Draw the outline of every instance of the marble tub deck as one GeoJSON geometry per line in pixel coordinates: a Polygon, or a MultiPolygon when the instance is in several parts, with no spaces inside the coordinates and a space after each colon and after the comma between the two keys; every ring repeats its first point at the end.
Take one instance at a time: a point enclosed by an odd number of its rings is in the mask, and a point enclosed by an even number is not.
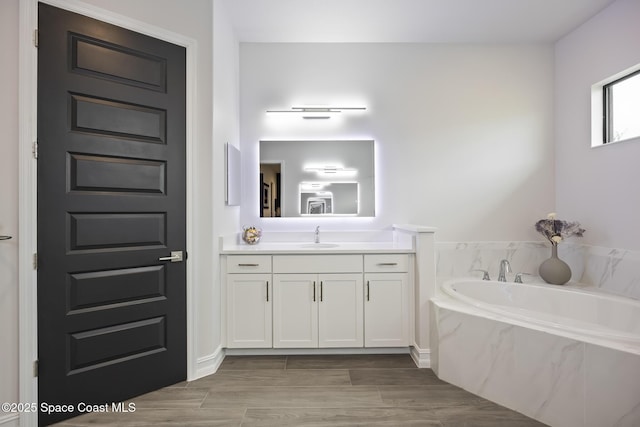
{"type": "Polygon", "coordinates": [[[514,427],[545,426],[540,423],[440,380],[430,369],[418,369],[408,354],[393,355],[270,356],[227,356],[220,368],[215,374],[190,382],[181,383],[132,399],[138,409],[132,414],[88,414],[56,424],[60,426],[82,426],[91,425],[114,426],[386,426],[394,426],[491,427],[495,426],[514,427]]]}

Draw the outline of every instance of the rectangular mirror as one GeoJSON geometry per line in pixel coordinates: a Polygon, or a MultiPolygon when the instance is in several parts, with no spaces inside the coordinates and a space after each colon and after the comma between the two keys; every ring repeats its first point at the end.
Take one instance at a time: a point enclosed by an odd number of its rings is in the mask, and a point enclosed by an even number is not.
{"type": "Polygon", "coordinates": [[[308,140],[286,141],[260,141],[260,191],[259,210],[264,217],[337,216],[353,216],[370,217],[375,216],[374,140],[330,140],[314,141],[308,140]]]}

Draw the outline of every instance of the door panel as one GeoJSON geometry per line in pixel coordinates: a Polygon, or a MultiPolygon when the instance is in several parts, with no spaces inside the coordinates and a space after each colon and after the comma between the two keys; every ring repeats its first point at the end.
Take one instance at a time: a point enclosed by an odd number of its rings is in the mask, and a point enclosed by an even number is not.
{"type": "Polygon", "coordinates": [[[318,322],[319,347],[351,347],[355,348],[363,346],[363,274],[319,274],[320,290],[318,322]]]}
{"type": "Polygon", "coordinates": [[[70,98],[72,131],[76,131],[123,138],[130,138],[153,143],[165,143],[166,111],[145,106],[141,106],[123,102],[95,97],[72,94],[70,98]]]}
{"type": "Polygon", "coordinates": [[[166,266],[162,265],[153,266],[78,273],[68,275],[69,310],[70,312],[113,304],[124,304],[139,303],[146,299],[157,298],[165,298],[166,292],[166,266]]]}
{"type": "Polygon", "coordinates": [[[167,62],[166,58],[155,56],[120,45],[78,34],[70,33],[72,71],[78,73],[148,89],[166,92],[166,86],[167,62]]]}
{"type": "Polygon", "coordinates": [[[366,284],[364,309],[365,313],[365,347],[401,347],[409,345],[409,336],[408,332],[409,320],[408,273],[367,273],[365,277],[366,284]]]}
{"type": "Polygon", "coordinates": [[[317,301],[319,297],[318,291],[317,274],[274,274],[273,278],[274,282],[273,291],[274,302],[273,309],[273,348],[316,348],[318,344],[318,305],[317,301]]]}
{"type": "Polygon", "coordinates": [[[127,158],[89,155],[74,153],[69,153],[68,168],[70,192],[84,191],[91,192],[121,192],[159,194],[166,194],[166,162],[127,158]]]}
{"type": "Polygon", "coordinates": [[[227,279],[227,348],[272,348],[272,311],[273,289],[271,283],[271,274],[228,274],[227,279]]]}
{"type": "Polygon", "coordinates": [[[98,329],[70,334],[69,345],[70,361],[69,374],[74,374],[84,370],[96,369],[106,365],[137,357],[142,357],[151,353],[166,350],[166,326],[165,317],[156,317],[156,318],[116,325],[98,329]]]}
{"type": "MultiPolygon", "coordinates": [[[[186,270],[184,262],[172,263],[158,260],[186,247],[186,176],[185,172],[186,104],[186,53],[184,48],[40,3],[39,10],[38,87],[38,307],[39,401],[50,404],[101,403],[120,401],[186,379],[186,270]]],[[[63,414],[39,415],[40,424],[47,424],[68,417],[63,414]]]]}

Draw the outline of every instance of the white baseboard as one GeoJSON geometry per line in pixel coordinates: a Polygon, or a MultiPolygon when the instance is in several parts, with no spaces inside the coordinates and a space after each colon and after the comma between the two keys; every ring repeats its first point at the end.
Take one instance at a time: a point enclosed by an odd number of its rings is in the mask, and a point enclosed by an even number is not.
{"type": "Polygon", "coordinates": [[[421,349],[414,345],[411,349],[410,353],[412,358],[418,367],[419,368],[431,368],[431,349],[421,349]]]}
{"type": "Polygon", "coordinates": [[[397,348],[327,348],[305,349],[284,348],[274,349],[264,348],[266,349],[226,349],[226,355],[233,356],[258,355],[332,355],[367,354],[406,354],[410,352],[408,347],[397,348]]]}
{"type": "Polygon", "coordinates": [[[19,422],[19,414],[8,414],[10,415],[6,415],[0,416],[0,426],[5,427],[19,427],[20,423],[19,422]]]}
{"type": "Polygon", "coordinates": [[[215,373],[224,359],[225,355],[225,351],[222,347],[218,347],[214,353],[210,355],[202,357],[197,359],[196,373],[194,378],[188,378],[189,382],[215,373]]]}

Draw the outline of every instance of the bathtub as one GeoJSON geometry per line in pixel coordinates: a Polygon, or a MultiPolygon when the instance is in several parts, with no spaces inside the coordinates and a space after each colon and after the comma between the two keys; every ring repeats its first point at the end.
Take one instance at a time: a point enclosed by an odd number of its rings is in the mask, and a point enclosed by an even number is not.
{"type": "Polygon", "coordinates": [[[581,290],[573,287],[538,284],[521,284],[471,279],[446,281],[431,300],[432,314],[431,346],[432,368],[441,379],[550,425],[562,427],[586,426],[593,427],[621,426],[640,427],[640,301],[581,290]]]}

